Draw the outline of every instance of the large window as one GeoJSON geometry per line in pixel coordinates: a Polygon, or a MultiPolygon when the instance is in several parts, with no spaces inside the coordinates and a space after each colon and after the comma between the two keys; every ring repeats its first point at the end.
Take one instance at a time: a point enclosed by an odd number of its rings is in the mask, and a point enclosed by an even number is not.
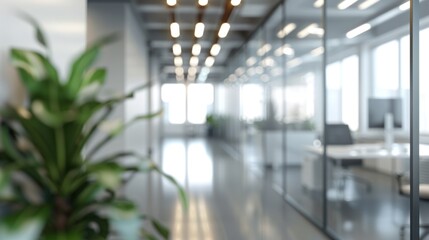
{"type": "Polygon", "coordinates": [[[327,113],[327,118],[328,122],[342,122],[348,124],[351,130],[356,131],[359,127],[359,59],[357,55],[353,55],[339,61],[332,63],[327,66],[327,102],[328,106],[327,113]]]}
{"type": "Polygon", "coordinates": [[[373,62],[374,60],[373,69],[373,97],[396,97],[398,93],[399,87],[399,44],[397,40],[393,40],[376,47],[373,53],[373,62]]]}
{"type": "Polygon", "coordinates": [[[163,84],[161,90],[161,97],[165,107],[165,116],[168,123],[173,124],[181,124],[185,123],[186,119],[186,90],[185,85],[181,84],[163,84]]]}
{"type": "Polygon", "coordinates": [[[213,104],[213,84],[189,84],[187,88],[184,84],[163,84],[161,91],[161,96],[165,106],[166,119],[169,124],[183,124],[187,121],[192,124],[204,124],[206,121],[206,117],[209,106],[213,104]]]}

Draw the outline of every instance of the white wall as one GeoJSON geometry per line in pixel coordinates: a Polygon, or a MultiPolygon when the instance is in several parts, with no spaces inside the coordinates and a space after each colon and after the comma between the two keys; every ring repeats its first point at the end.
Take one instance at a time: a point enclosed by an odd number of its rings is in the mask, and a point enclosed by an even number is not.
{"type": "MultiPolygon", "coordinates": [[[[102,36],[113,33],[117,33],[120,37],[118,41],[104,49],[98,64],[107,67],[108,71],[108,75],[106,87],[103,94],[126,94],[137,87],[149,82],[151,78],[151,67],[153,60],[149,55],[146,33],[142,28],[137,17],[132,11],[130,3],[94,2],[88,4],[88,40],[91,41],[102,36]]],[[[124,134],[116,139],[101,154],[121,150],[125,150],[137,152],[145,156],[151,147],[158,144],[156,133],[157,129],[150,125],[150,120],[137,123],[126,130],[124,134]]],[[[147,88],[136,93],[134,97],[125,102],[112,116],[112,120],[127,122],[137,116],[144,115],[159,109],[151,109],[151,90],[147,88]]]]}
{"type": "Polygon", "coordinates": [[[83,50],[86,44],[86,0],[0,0],[0,105],[6,100],[14,104],[21,104],[25,98],[25,94],[21,85],[10,64],[9,55],[9,51],[11,47],[20,47],[41,49],[35,40],[34,32],[31,26],[17,16],[17,11],[23,11],[34,17],[41,25],[45,31],[52,50],[53,61],[60,70],[60,74],[64,77],[68,71],[69,64],[73,57],[79,52],[83,50]]]}
{"type": "MultiPolygon", "coordinates": [[[[102,66],[107,68],[107,73],[106,84],[101,94],[111,97],[113,95],[119,96],[125,94],[125,53],[124,49],[125,41],[124,36],[125,14],[125,5],[120,3],[89,3],[87,16],[88,20],[87,39],[89,44],[100,38],[114,33],[118,35],[119,39],[115,42],[108,45],[102,49],[99,59],[97,61],[97,66],[102,66]]],[[[102,155],[123,150],[125,147],[125,139],[124,135],[120,135],[107,145],[100,153],[102,155]]],[[[116,121],[125,122],[125,108],[124,104],[120,104],[110,118],[109,121],[116,121]]],[[[99,138],[94,138],[95,143],[99,138]]]]}
{"type": "MultiPolygon", "coordinates": [[[[150,66],[149,51],[146,37],[129,6],[128,4],[125,8],[125,36],[125,89],[127,92],[150,81],[150,66]]],[[[126,131],[125,138],[125,145],[127,150],[131,150],[143,154],[147,154],[152,140],[151,135],[152,130],[149,126],[149,120],[145,121],[142,121],[134,125],[126,131]]],[[[147,114],[150,112],[150,89],[148,88],[138,92],[134,97],[134,98],[126,102],[125,109],[125,119],[128,121],[137,116],[147,114]]]]}

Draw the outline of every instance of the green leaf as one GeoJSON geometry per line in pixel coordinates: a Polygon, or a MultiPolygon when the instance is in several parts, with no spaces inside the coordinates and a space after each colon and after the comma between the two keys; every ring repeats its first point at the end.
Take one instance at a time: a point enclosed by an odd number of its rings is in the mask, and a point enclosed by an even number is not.
{"type": "Polygon", "coordinates": [[[27,207],[15,213],[4,218],[0,223],[0,239],[15,240],[38,240],[41,232],[48,217],[49,212],[47,207],[27,207]]]}
{"type": "Polygon", "coordinates": [[[99,163],[91,165],[87,169],[94,174],[98,182],[104,187],[113,190],[117,189],[120,186],[121,182],[122,172],[123,174],[124,170],[119,164],[112,162],[102,162],[104,163],[99,163]]]}
{"type": "Polygon", "coordinates": [[[81,54],[74,62],[71,69],[66,87],[71,97],[73,97],[77,95],[81,88],[84,83],[84,73],[86,73],[88,69],[95,61],[99,54],[101,47],[111,42],[116,39],[116,35],[110,35],[98,41],[81,54]]]}
{"type": "Polygon", "coordinates": [[[160,111],[153,113],[147,114],[140,116],[138,116],[133,119],[129,122],[124,125],[119,129],[115,131],[111,134],[107,136],[95,145],[95,146],[88,154],[88,159],[91,159],[94,155],[96,153],[105,145],[113,139],[120,134],[124,132],[124,130],[132,125],[137,122],[143,120],[151,119],[152,118],[161,115],[163,111],[161,109],[160,111]]]}
{"type": "Polygon", "coordinates": [[[23,19],[30,23],[34,28],[36,33],[36,38],[39,43],[47,49],[48,49],[48,45],[46,39],[46,38],[40,26],[36,20],[31,16],[23,12],[21,12],[20,15],[23,19]]]}
{"type": "Polygon", "coordinates": [[[164,172],[155,165],[151,165],[152,169],[159,173],[168,180],[174,185],[175,185],[178,190],[180,199],[183,207],[186,211],[187,210],[189,205],[187,195],[184,190],[171,175],[169,175],[164,172]]]}
{"type": "Polygon", "coordinates": [[[112,204],[109,210],[109,218],[113,229],[117,232],[121,239],[134,240],[138,240],[139,238],[141,226],[141,221],[138,214],[138,210],[136,206],[131,202],[126,200],[122,200],[116,202],[112,204]]]}
{"type": "Polygon", "coordinates": [[[158,221],[154,219],[151,220],[152,225],[155,229],[164,239],[168,240],[170,235],[170,233],[168,229],[162,224],[158,221]]]}
{"type": "Polygon", "coordinates": [[[84,188],[78,195],[76,201],[79,205],[85,204],[94,199],[95,195],[100,191],[102,187],[101,186],[98,182],[88,182],[88,183],[84,188]]]}
{"type": "Polygon", "coordinates": [[[5,153],[10,157],[16,162],[21,162],[23,161],[23,157],[19,151],[20,150],[17,150],[15,141],[12,138],[12,129],[4,122],[2,122],[0,128],[1,140],[5,153]]]}
{"type": "Polygon", "coordinates": [[[141,231],[142,239],[147,240],[158,240],[156,236],[155,236],[151,233],[145,229],[142,228],[141,231]]]}

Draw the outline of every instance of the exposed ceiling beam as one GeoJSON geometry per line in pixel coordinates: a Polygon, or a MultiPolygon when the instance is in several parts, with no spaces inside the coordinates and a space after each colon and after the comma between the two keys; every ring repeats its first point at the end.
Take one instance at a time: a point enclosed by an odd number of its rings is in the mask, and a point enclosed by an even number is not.
{"type": "MultiPolygon", "coordinates": [[[[149,22],[145,24],[146,29],[151,30],[162,30],[169,29],[169,23],[161,22],[149,22]]],[[[240,23],[235,23],[231,25],[231,30],[229,31],[251,31],[254,29],[254,25],[250,24],[240,23]]],[[[195,28],[195,24],[189,23],[180,23],[180,28],[184,30],[192,30],[195,28]]],[[[205,29],[210,30],[215,30],[219,27],[217,23],[206,23],[205,25],[205,29]]]]}
{"type": "MultiPolygon", "coordinates": [[[[143,4],[138,7],[138,10],[143,13],[151,13],[149,14],[164,13],[169,12],[169,9],[164,6],[165,5],[153,4],[143,4]]],[[[176,14],[194,14],[196,13],[196,9],[195,5],[189,5],[187,6],[183,5],[179,5],[181,6],[176,6],[174,10],[176,14]]],[[[222,14],[223,12],[223,8],[221,7],[212,6],[210,7],[205,9],[204,14],[222,14]]]]}
{"type": "MultiPolygon", "coordinates": [[[[149,45],[150,45],[150,48],[156,49],[160,49],[171,48],[171,47],[174,43],[174,41],[170,40],[158,40],[154,41],[151,41],[149,45]]],[[[222,40],[221,45],[223,49],[228,48],[236,48],[241,46],[243,42],[244,41],[223,41],[222,40]]],[[[183,49],[184,48],[191,48],[194,42],[190,41],[179,41],[183,49]]],[[[211,41],[199,41],[199,42],[203,48],[207,48],[211,47],[212,43],[211,41]]]]}

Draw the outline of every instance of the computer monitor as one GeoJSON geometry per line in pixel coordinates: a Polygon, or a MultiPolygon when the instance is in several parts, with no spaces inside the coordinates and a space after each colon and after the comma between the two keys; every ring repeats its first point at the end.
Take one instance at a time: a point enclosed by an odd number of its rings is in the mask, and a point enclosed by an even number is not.
{"type": "Polygon", "coordinates": [[[393,128],[402,128],[402,100],[399,98],[370,98],[368,102],[368,128],[384,128],[385,122],[385,117],[387,113],[391,114],[393,118],[393,128]]]}

